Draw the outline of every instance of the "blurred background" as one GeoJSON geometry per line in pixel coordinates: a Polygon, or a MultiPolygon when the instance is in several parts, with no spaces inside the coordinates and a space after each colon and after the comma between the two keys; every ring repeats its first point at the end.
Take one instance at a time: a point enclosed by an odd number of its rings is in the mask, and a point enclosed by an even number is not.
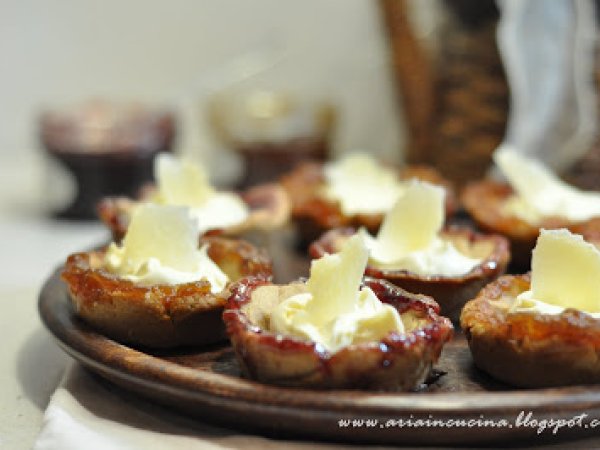
{"type": "Polygon", "coordinates": [[[203,118],[204,104],[213,93],[245,84],[287,91],[298,97],[322,98],[334,102],[343,113],[336,134],[336,148],[362,147],[396,158],[400,155],[402,138],[391,78],[387,65],[386,44],[376,3],[366,0],[290,1],[262,0],[247,2],[241,0],[209,1],[177,0],[172,2],[135,0],[120,2],[113,0],[83,3],[71,0],[57,0],[43,9],[34,1],[14,2],[2,0],[0,10],[0,53],[2,57],[2,82],[0,86],[0,153],[12,160],[30,160],[39,154],[37,120],[41,109],[96,99],[133,101],[171,108],[177,115],[178,125],[175,148],[187,152],[211,155],[218,150],[203,118]]]}
{"type": "Polygon", "coordinates": [[[208,102],[216,94],[239,88],[249,92],[266,89],[284,92],[296,99],[325,101],[335,105],[337,116],[332,152],[361,147],[398,161],[402,156],[403,131],[395,94],[378,3],[367,0],[307,0],[302,2],[270,0],[189,0],[159,1],[147,0],[78,2],[74,0],[57,0],[42,6],[39,2],[0,0],[0,173],[2,180],[0,233],[2,237],[4,282],[10,284],[30,279],[33,271],[41,277],[68,253],[107,238],[100,225],[51,221],[45,213],[58,211],[71,201],[77,188],[74,177],[57,158],[49,157],[41,141],[40,116],[43,111],[62,109],[91,101],[133,102],[174,113],[176,126],[172,149],[208,160],[214,182],[231,186],[241,174],[240,162],[219,140],[208,122],[208,102]],[[37,251],[36,259],[22,251],[25,244],[37,251]]]}
{"type": "MultiPolygon", "coordinates": [[[[57,221],[50,217],[92,218],[99,190],[105,195],[134,195],[140,184],[151,179],[151,157],[165,149],[204,160],[217,186],[240,187],[275,178],[289,165],[305,157],[331,159],[354,150],[365,150],[390,163],[430,164],[458,186],[487,174],[492,153],[503,140],[509,123],[510,88],[497,37],[502,5],[517,10],[520,2],[496,2],[492,0],[252,0],[94,1],[56,0],[42,8],[38,2],[0,0],[0,172],[5,188],[1,192],[3,251],[10,281],[22,277],[22,266],[11,261],[21,256],[22,237],[31,229],[30,244],[48,250],[39,259],[40,272],[69,252],[106,237],[99,224],[57,221]]],[[[538,21],[542,30],[562,18],[564,24],[579,22],[578,16],[594,17],[593,1],[561,1],[562,8],[546,8],[549,16],[538,21]]],[[[599,153],[589,137],[579,148],[580,164],[571,170],[587,188],[598,183],[599,153]]],[[[541,72],[549,60],[530,42],[541,72]]],[[[575,62],[557,59],[553,63],[568,67],[575,62]]],[[[556,105],[568,104],[559,94],[556,105]]],[[[593,70],[585,74],[593,84],[593,70]]],[[[595,114],[587,121],[595,127],[595,114]]],[[[33,264],[25,256],[22,265],[33,264]]],[[[520,18],[532,17],[522,10],[520,18]]],[[[536,145],[546,149],[546,140],[536,145]]]]}

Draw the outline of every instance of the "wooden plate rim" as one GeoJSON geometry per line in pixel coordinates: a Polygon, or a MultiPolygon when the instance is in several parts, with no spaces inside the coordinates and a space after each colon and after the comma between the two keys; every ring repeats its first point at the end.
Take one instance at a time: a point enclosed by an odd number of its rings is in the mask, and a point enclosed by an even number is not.
{"type": "Polygon", "coordinates": [[[39,310],[43,323],[69,354],[89,365],[167,389],[183,390],[188,394],[204,394],[228,402],[266,405],[305,410],[353,413],[360,415],[375,415],[411,413],[440,413],[446,415],[472,414],[477,413],[491,416],[524,410],[534,410],[540,412],[591,409],[600,407],[600,387],[592,386],[519,390],[512,392],[488,392],[376,393],[356,391],[321,391],[275,387],[228,375],[190,368],[150,355],[116,342],[95,332],[85,324],[74,317],[69,305],[66,288],[60,279],[58,269],[44,284],[39,297],[39,310]]]}

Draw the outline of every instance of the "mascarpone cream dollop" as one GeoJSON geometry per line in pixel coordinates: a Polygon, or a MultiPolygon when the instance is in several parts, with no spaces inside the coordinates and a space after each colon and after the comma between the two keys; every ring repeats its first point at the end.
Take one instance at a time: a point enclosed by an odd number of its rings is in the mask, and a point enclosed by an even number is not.
{"type": "Polygon", "coordinates": [[[538,161],[525,157],[510,147],[504,146],[494,153],[494,160],[516,193],[507,200],[503,210],[507,214],[514,215],[531,224],[537,224],[546,217],[554,216],[562,217],[575,222],[588,220],[600,215],[600,194],[595,192],[585,192],[565,183],[538,161]]]}
{"type": "Polygon", "coordinates": [[[480,259],[470,257],[460,252],[451,241],[442,239],[439,235],[444,223],[444,200],[445,192],[442,188],[417,180],[411,180],[404,194],[398,199],[393,207],[385,216],[377,237],[373,237],[364,230],[359,231],[364,235],[371,252],[370,264],[381,269],[405,270],[421,275],[461,276],[469,272],[480,263],[480,259]]]}
{"type": "Polygon", "coordinates": [[[112,242],[105,255],[104,266],[109,272],[142,286],[161,284],[172,285],[193,282],[205,279],[211,284],[211,293],[217,293],[223,290],[228,281],[228,277],[210,258],[207,253],[207,244],[198,250],[198,230],[196,221],[190,217],[188,209],[178,206],[143,204],[134,211],[128,230],[120,246],[112,242]]]}
{"type": "Polygon", "coordinates": [[[273,310],[270,322],[271,331],[300,338],[318,343],[326,350],[333,353],[346,346],[360,343],[377,342],[392,332],[404,333],[404,326],[398,311],[390,305],[382,303],[368,286],[359,289],[368,258],[368,250],[362,236],[356,235],[349,239],[339,253],[327,255],[311,263],[310,276],[306,284],[307,291],[287,298],[273,310]]]}
{"type": "Polygon", "coordinates": [[[511,312],[525,312],[555,315],[562,313],[567,308],[577,309],[596,318],[600,318],[600,252],[596,246],[585,241],[582,236],[572,233],[564,228],[555,230],[542,230],[532,254],[531,286],[529,290],[519,295],[514,302],[511,312]]]}
{"type": "Polygon", "coordinates": [[[365,153],[358,152],[347,156],[341,160],[336,162],[325,164],[324,169],[324,174],[326,181],[326,187],[323,194],[329,199],[339,202],[341,210],[345,215],[368,214],[378,214],[388,212],[405,188],[396,171],[380,164],[372,157],[365,153]]]}
{"type": "Polygon", "coordinates": [[[187,206],[198,224],[198,229],[200,234],[212,229],[225,228],[237,225],[246,220],[249,214],[248,207],[238,195],[232,192],[218,192],[210,184],[208,175],[204,167],[185,158],[179,159],[167,153],[161,153],[155,159],[154,170],[158,190],[153,199],[153,203],[172,205],[187,206]]]}

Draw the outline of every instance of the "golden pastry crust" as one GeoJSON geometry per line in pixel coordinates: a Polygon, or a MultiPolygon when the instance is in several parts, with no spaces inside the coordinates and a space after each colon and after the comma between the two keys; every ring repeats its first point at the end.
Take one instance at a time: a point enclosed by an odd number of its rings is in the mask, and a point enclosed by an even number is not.
{"type": "MultiPolygon", "coordinates": [[[[250,212],[246,220],[236,225],[220,229],[209,230],[206,234],[215,235],[237,236],[249,230],[271,230],[282,226],[288,221],[291,210],[291,203],[286,191],[278,184],[273,183],[256,186],[240,193],[241,199],[246,203],[250,212]]],[[[126,233],[132,211],[139,201],[124,197],[109,197],[102,200],[97,206],[97,213],[102,222],[111,230],[114,242],[120,242],[126,233]]],[[[155,189],[146,186],[141,192],[140,199],[148,199],[155,189]]]]}
{"type": "Polygon", "coordinates": [[[487,232],[502,234],[508,238],[510,242],[512,258],[511,262],[514,267],[526,269],[530,267],[531,253],[535,245],[541,228],[548,229],[566,228],[587,238],[600,234],[600,217],[581,222],[573,222],[561,217],[546,217],[538,225],[533,225],[520,218],[513,215],[508,215],[503,212],[505,203],[514,193],[511,187],[506,184],[488,180],[483,180],[467,185],[461,194],[461,201],[465,209],[476,223],[479,228],[487,232]]]}
{"type": "MultiPolygon", "coordinates": [[[[440,305],[442,314],[454,322],[458,322],[461,310],[465,303],[476,295],[483,287],[503,274],[510,260],[509,242],[501,235],[487,235],[476,233],[467,228],[451,227],[443,231],[441,235],[443,239],[452,241],[460,251],[468,256],[481,258],[481,262],[469,272],[460,276],[420,275],[406,270],[386,269],[379,268],[368,264],[364,275],[379,279],[383,279],[410,292],[431,296],[440,305]]],[[[326,233],[309,247],[309,253],[314,258],[319,258],[328,253],[334,253],[339,251],[346,240],[357,231],[352,228],[333,229],[326,233]]]]}
{"type": "MultiPolygon", "coordinates": [[[[342,212],[339,203],[323,197],[321,193],[325,185],[325,180],[323,172],[323,164],[314,162],[309,162],[298,165],[291,173],[281,178],[281,183],[291,199],[291,215],[298,226],[302,242],[307,245],[329,229],[348,226],[357,228],[364,227],[373,233],[377,231],[383,219],[384,214],[359,214],[348,216],[342,212]]],[[[446,192],[446,215],[450,216],[457,210],[457,203],[453,189],[450,183],[446,180],[434,169],[424,166],[412,166],[399,170],[400,179],[407,180],[411,178],[415,178],[444,187],[446,192]]]]}
{"type": "Polygon", "coordinates": [[[477,297],[465,305],[461,317],[461,326],[465,332],[476,366],[501,381],[520,387],[549,387],[567,385],[600,383],[600,320],[580,311],[568,309],[558,315],[525,312],[509,313],[509,309],[515,297],[530,288],[530,275],[503,276],[483,289],[477,297]]]}
{"type": "Polygon", "coordinates": [[[438,360],[443,346],[452,336],[452,326],[449,320],[438,315],[439,307],[433,300],[427,297],[408,293],[382,280],[366,279],[364,283],[372,289],[380,300],[395,307],[402,316],[407,330],[405,334],[391,333],[380,341],[347,346],[331,355],[318,344],[290,336],[284,336],[268,330],[269,313],[274,306],[293,293],[302,292],[305,288],[301,282],[283,286],[274,286],[267,281],[254,278],[242,280],[234,286],[223,316],[233,348],[246,376],[262,382],[284,386],[329,389],[409,390],[418,388],[426,379],[434,363],[438,360]]]}
{"type": "MultiPolygon", "coordinates": [[[[221,315],[229,292],[229,284],[221,293],[213,294],[208,281],[204,280],[176,285],[156,285],[145,287],[120,278],[102,268],[104,250],[85,253],[79,253],[69,256],[61,276],[68,286],[71,300],[77,315],[107,336],[124,343],[157,348],[164,348],[187,345],[204,345],[227,339],[221,315]]],[[[264,252],[243,241],[208,236],[202,240],[209,245],[208,254],[232,281],[251,275],[269,277],[272,272],[271,262],[264,252]]]]}

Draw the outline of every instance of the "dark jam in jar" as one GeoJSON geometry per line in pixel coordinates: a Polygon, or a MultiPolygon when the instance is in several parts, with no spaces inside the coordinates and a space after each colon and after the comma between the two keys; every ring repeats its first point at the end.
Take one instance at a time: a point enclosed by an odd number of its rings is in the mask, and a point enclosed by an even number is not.
{"type": "Polygon", "coordinates": [[[96,215],[96,205],[103,197],[121,195],[135,197],[141,186],[153,180],[153,159],[158,152],[170,151],[175,132],[175,120],[172,112],[152,110],[136,104],[119,104],[104,102],[91,102],[80,107],[43,113],[40,120],[41,141],[48,155],[59,162],[76,179],[77,191],[75,197],[68,206],[52,212],[56,217],[74,219],[93,219],[96,215]]]}

